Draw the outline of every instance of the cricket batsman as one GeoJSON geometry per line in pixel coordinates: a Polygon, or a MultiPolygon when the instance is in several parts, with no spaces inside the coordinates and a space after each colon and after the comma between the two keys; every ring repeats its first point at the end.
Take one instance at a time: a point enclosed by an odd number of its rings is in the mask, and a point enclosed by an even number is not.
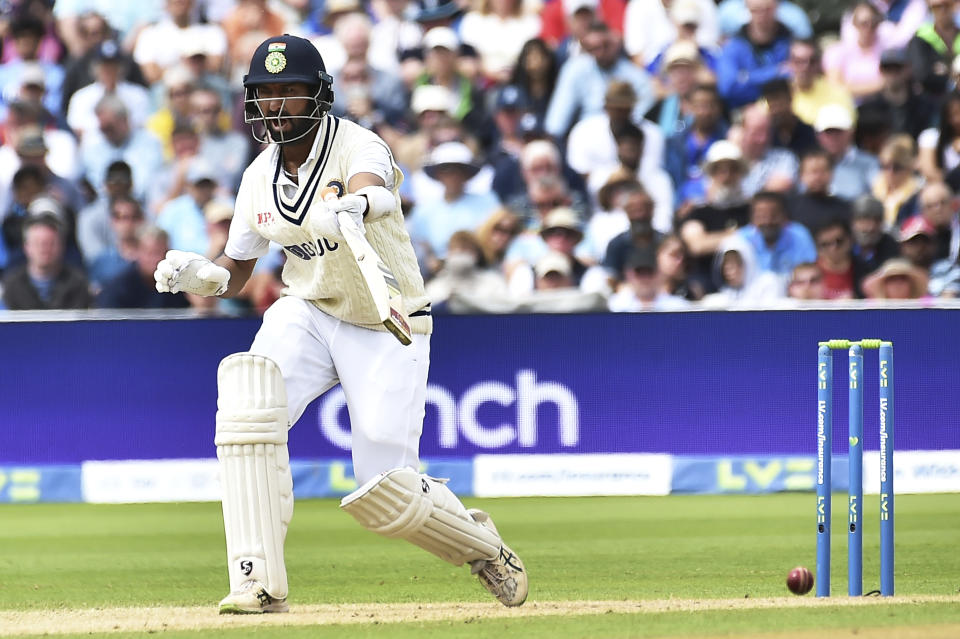
{"type": "Polygon", "coordinates": [[[285,248],[284,295],[267,310],[249,351],[230,355],[219,364],[215,444],[220,466],[230,592],[219,604],[220,613],[287,612],[288,584],[283,552],[285,535],[294,507],[286,434],[311,401],[340,382],[345,395],[352,427],[352,462],[359,489],[344,498],[340,506],[371,531],[411,542],[455,565],[469,564],[481,582],[506,607],[524,603],[529,583],[522,562],[501,538],[488,513],[467,509],[442,480],[419,473],[419,442],[424,414],[432,319],[415,255],[403,222],[397,192],[403,178],[386,144],[372,131],[328,114],[334,100],[333,82],[317,49],[307,39],[286,35],[267,39],[254,52],[244,83],[246,120],[258,142],[268,144],[244,172],[224,253],[213,261],[193,253],[170,251],[154,273],[158,291],[228,297],[239,293],[272,240],[285,248]],[[413,343],[405,346],[382,325],[339,226],[345,219],[355,225],[394,275],[401,291],[413,343]],[[333,189],[342,197],[326,201],[321,193],[333,189]]]}

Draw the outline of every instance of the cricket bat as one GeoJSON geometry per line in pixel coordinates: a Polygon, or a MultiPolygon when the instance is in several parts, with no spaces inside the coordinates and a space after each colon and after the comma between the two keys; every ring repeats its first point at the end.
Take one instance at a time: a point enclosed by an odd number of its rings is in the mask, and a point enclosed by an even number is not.
{"type": "MultiPolygon", "coordinates": [[[[376,309],[380,320],[386,328],[402,345],[409,345],[412,341],[411,332],[408,319],[404,309],[402,296],[399,284],[391,269],[386,265],[373,248],[347,212],[341,211],[337,213],[340,230],[347,245],[353,254],[365,285],[366,290],[376,309]]],[[[332,187],[326,187],[320,192],[324,202],[338,199],[337,190],[332,187]]]]}

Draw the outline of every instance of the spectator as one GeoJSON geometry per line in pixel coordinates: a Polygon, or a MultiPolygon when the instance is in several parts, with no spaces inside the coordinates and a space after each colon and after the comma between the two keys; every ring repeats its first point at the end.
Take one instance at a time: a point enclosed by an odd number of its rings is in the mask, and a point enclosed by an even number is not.
{"type": "Polygon", "coordinates": [[[720,309],[770,307],[773,302],[783,297],[783,283],[781,277],[770,271],[761,270],[758,266],[755,253],[748,243],[737,233],[724,239],[717,252],[713,268],[713,286],[717,292],[706,295],[702,301],[702,307],[710,309],[720,309]]]}
{"type": "Polygon", "coordinates": [[[429,84],[444,87],[454,96],[455,102],[451,112],[454,118],[462,122],[467,129],[474,131],[480,130],[484,117],[482,96],[471,81],[457,69],[457,55],[460,48],[460,41],[455,32],[448,27],[435,27],[425,33],[423,40],[425,63],[424,72],[415,80],[415,87],[429,84]]]}
{"type": "MultiPolygon", "coordinates": [[[[558,149],[552,142],[545,140],[533,140],[525,145],[519,160],[519,175],[522,179],[519,188],[515,187],[505,192],[507,206],[519,215],[527,227],[538,230],[541,215],[560,205],[573,207],[583,217],[587,217],[589,206],[582,190],[572,189],[570,184],[575,180],[582,184],[577,175],[564,165],[558,149]],[[535,190],[535,185],[543,178],[552,178],[549,188],[543,185],[535,190]],[[549,201],[559,201],[561,204],[545,205],[549,201]],[[543,190],[548,190],[550,195],[543,194],[543,190]]],[[[501,174],[496,182],[506,181],[501,174]]],[[[498,193],[503,188],[497,187],[498,193]]]]}
{"type": "Polygon", "coordinates": [[[476,236],[482,251],[484,260],[489,267],[502,272],[505,257],[511,243],[522,231],[521,222],[518,216],[507,208],[502,207],[495,210],[490,216],[477,230],[476,236]]]}
{"type": "MultiPolygon", "coordinates": [[[[227,53],[227,41],[223,28],[217,23],[198,23],[193,20],[194,0],[165,0],[166,13],[163,19],[144,27],[137,36],[133,56],[150,84],[160,82],[166,69],[180,63],[180,53],[188,42],[203,43],[206,48],[208,70],[215,72],[221,69],[227,53]]],[[[263,20],[262,14],[257,20],[263,20]]]]}
{"type": "Polygon", "coordinates": [[[626,284],[609,298],[609,309],[614,312],[667,311],[686,310],[689,306],[689,302],[682,298],[665,292],[663,285],[663,274],[659,271],[655,252],[650,247],[632,249],[626,260],[621,274],[626,284]]]}
{"type": "Polygon", "coordinates": [[[157,292],[153,275],[157,265],[165,256],[169,246],[165,232],[155,227],[145,226],[140,229],[137,235],[137,247],[135,259],[130,263],[113,279],[105,283],[96,300],[96,306],[100,308],[185,308],[189,306],[189,301],[183,293],[163,294],[157,292]]]}
{"type": "Polygon", "coordinates": [[[921,214],[911,218],[904,222],[900,229],[899,249],[901,256],[914,266],[928,272],[933,264],[938,260],[936,254],[936,230],[921,214]]]}
{"type": "Polygon", "coordinates": [[[706,294],[706,286],[700,281],[689,277],[689,271],[690,257],[682,240],[676,235],[667,235],[659,244],[656,251],[657,266],[662,278],[662,290],[668,294],[690,301],[700,300],[706,294]]]}
{"type": "Polygon", "coordinates": [[[433,313],[442,310],[444,305],[452,296],[461,296],[477,299],[484,299],[503,296],[506,286],[504,278],[497,270],[488,268],[482,249],[475,235],[468,231],[457,231],[451,235],[443,265],[437,273],[426,285],[426,293],[432,304],[433,313]]]}
{"type": "Polygon", "coordinates": [[[94,82],[78,90],[70,102],[70,108],[67,112],[67,123],[82,141],[84,136],[95,135],[97,128],[96,105],[107,95],[113,96],[125,106],[129,115],[131,124],[135,129],[143,126],[150,114],[150,94],[140,85],[124,81],[120,46],[111,39],[101,44],[94,58],[93,67],[94,82]]]}
{"type": "Polygon", "coordinates": [[[690,125],[669,139],[667,144],[665,166],[678,191],[677,199],[681,205],[700,198],[702,187],[702,167],[709,148],[716,142],[724,139],[728,132],[728,127],[722,116],[722,102],[714,87],[709,85],[699,85],[690,93],[689,101],[692,118],[690,125]],[[694,191],[685,188],[688,184],[697,186],[694,191]]]}
{"type": "Polygon", "coordinates": [[[212,261],[221,255],[226,244],[230,225],[233,217],[234,209],[229,202],[218,199],[213,199],[204,206],[203,211],[209,242],[209,246],[203,255],[212,261]]]}
{"type": "Polygon", "coordinates": [[[39,215],[29,215],[23,224],[23,246],[26,260],[25,264],[8,272],[3,281],[3,302],[8,310],[84,309],[90,305],[90,298],[87,281],[82,272],[64,261],[65,244],[63,223],[54,215],[44,213],[39,215]]]}
{"type": "Polygon", "coordinates": [[[880,58],[884,47],[890,45],[879,38],[879,29],[882,19],[879,9],[869,0],[859,0],[851,12],[851,22],[856,34],[854,38],[840,40],[826,50],[824,54],[823,65],[828,78],[835,84],[846,87],[854,98],[858,100],[878,92],[883,87],[883,81],[880,71],[880,58]]]}
{"type": "Polygon", "coordinates": [[[920,171],[924,178],[929,181],[941,181],[949,173],[955,170],[960,164],[960,93],[951,93],[945,97],[940,110],[939,127],[926,129],[919,136],[918,140],[919,152],[918,163],[920,171]]]}
{"type": "Polygon", "coordinates": [[[578,214],[570,208],[560,206],[552,210],[544,216],[538,235],[528,234],[521,237],[518,242],[526,244],[522,251],[512,251],[508,257],[509,289],[512,296],[521,296],[535,289],[535,266],[544,255],[551,252],[564,256],[569,262],[569,275],[572,286],[579,286],[588,267],[574,255],[574,250],[583,238],[582,222],[578,214]]]}
{"type": "MultiPolygon", "coordinates": [[[[207,85],[198,85],[190,95],[189,100],[190,123],[199,136],[199,145],[198,154],[214,167],[217,174],[217,181],[230,192],[235,192],[239,185],[242,174],[250,154],[250,138],[223,125],[226,117],[219,92],[207,85]]],[[[342,73],[341,78],[349,86],[346,75],[342,73]]]]}
{"type": "Polygon", "coordinates": [[[768,109],[762,104],[748,106],[743,112],[742,117],[740,143],[743,158],[747,165],[747,173],[743,182],[743,192],[748,198],[761,191],[771,188],[771,181],[787,180],[792,184],[796,180],[798,169],[796,155],[784,149],[774,149],[771,144],[772,123],[768,109]]]}
{"type": "Polygon", "coordinates": [[[785,78],[777,78],[764,85],[762,93],[770,115],[772,128],[771,134],[772,146],[776,148],[783,148],[788,150],[798,157],[802,156],[805,152],[818,147],[817,139],[813,127],[798,118],[792,108],[792,97],[790,84],[785,78]]]}
{"type": "Polygon", "coordinates": [[[610,240],[602,263],[612,278],[622,277],[631,252],[635,249],[644,249],[655,255],[656,248],[663,239],[665,235],[654,229],[653,222],[654,201],[638,182],[637,183],[624,189],[620,196],[621,206],[630,224],[629,229],[610,240]]]}
{"type": "Polygon", "coordinates": [[[196,86],[196,78],[186,66],[181,64],[169,68],[164,72],[163,79],[164,98],[162,106],[153,113],[146,122],[146,128],[163,144],[165,161],[169,161],[175,157],[172,140],[174,130],[178,127],[189,123],[193,115],[191,99],[196,86]]]}
{"type": "Polygon", "coordinates": [[[132,196],[132,176],[130,166],[125,162],[119,160],[110,164],[107,169],[103,188],[97,193],[97,199],[82,209],[78,215],[77,238],[85,263],[89,265],[103,252],[114,246],[115,240],[111,222],[110,203],[113,199],[132,196]]]}
{"type": "Polygon", "coordinates": [[[477,10],[468,11],[460,23],[460,33],[464,42],[475,48],[480,55],[483,74],[487,80],[496,83],[506,82],[524,43],[537,35],[540,29],[540,21],[535,14],[525,13],[523,0],[484,0],[477,10]]]}
{"type": "MultiPolygon", "coordinates": [[[[750,21],[753,13],[749,4],[743,0],[722,0],[717,8],[720,34],[721,41],[734,36],[741,31],[750,21]]],[[[804,8],[797,4],[788,0],[783,0],[776,3],[775,8],[775,18],[787,28],[795,39],[806,39],[812,37],[813,31],[810,21],[804,8]]]]}
{"type": "MultiPolygon", "coordinates": [[[[77,20],[77,27],[79,48],[72,52],[65,66],[65,76],[62,88],[62,112],[68,112],[71,99],[77,90],[96,81],[92,70],[97,58],[100,54],[100,45],[109,40],[115,40],[115,33],[103,15],[93,11],[89,11],[80,15],[77,20]]],[[[123,81],[144,86],[146,81],[139,67],[128,53],[121,50],[121,67],[124,71],[123,81]]]]}
{"type": "Polygon", "coordinates": [[[643,66],[653,75],[659,76],[663,69],[667,51],[678,44],[690,47],[697,52],[697,63],[702,62],[705,70],[712,75],[716,69],[716,58],[717,44],[716,40],[707,46],[700,46],[697,36],[702,15],[702,0],[680,0],[676,2],[671,2],[670,13],[671,22],[676,32],[676,41],[665,43],[655,57],[643,66]]]}
{"type": "Polygon", "coordinates": [[[793,299],[808,301],[826,299],[827,292],[825,286],[823,272],[820,266],[815,263],[802,263],[794,267],[787,288],[787,296],[793,299]]]}
{"type": "Polygon", "coordinates": [[[791,35],[788,29],[778,21],[776,16],[777,0],[747,0],[747,7],[750,12],[750,19],[743,29],[727,41],[719,55],[717,75],[718,88],[726,103],[730,108],[741,107],[759,99],[762,86],[772,79],[785,76],[785,63],[789,56],[791,35]]]}
{"type": "Polygon", "coordinates": [[[530,102],[530,111],[541,121],[546,116],[547,110],[557,82],[559,67],[554,53],[542,39],[534,38],[526,42],[521,49],[509,80],[509,84],[517,87],[524,91],[530,102]]]}
{"type": "Polygon", "coordinates": [[[616,80],[626,81],[632,86],[637,97],[637,102],[634,108],[634,118],[638,122],[653,104],[654,94],[652,83],[647,73],[633,64],[622,52],[620,37],[603,22],[594,22],[584,37],[584,49],[588,55],[577,56],[566,61],[560,71],[556,87],[547,112],[544,127],[549,134],[559,139],[565,138],[578,114],[580,118],[601,112],[603,106],[603,97],[610,82],[616,80]]]}
{"type": "Polygon", "coordinates": [[[932,20],[921,25],[907,46],[907,53],[914,77],[923,88],[924,92],[939,97],[947,90],[950,69],[954,54],[960,47],[960,30],[954,22],[954,3],[949,0],[926,0],[932,20]]]}
{"type": "MultiPolygon", "coordinates": [[[[885,49],[906,46],[929,15],[927,4],[925,0],[907,0],[898,2],[893,0],[876,0],[871,4],[876,7],[879,13],[881,21],[878,28],[878,40],[885,49]]],[[[844,41],[853,42],[857,41],[858,30],[853,23],[854,14],[852,10],[845,13],[841,23],[841,37],[844,41]]]]}
{"type": "Polygon", "coordinates": [[[446,88],[429,84],[419,86],[413,90],[410,105],[411,112],[415,119],[413,133],[396,137],[391,144],[398,164],[408,173],[413,173],[420,169],[423,161],[437,144],[450,141],[455,137],[459,137],[460,126],[453,116],[457,101],[456,96],[446,88]],[[450,137],[449,132],[456,132],[450,137]]]}
{"type": "Polygon", "coordinates": [[[359,0],[335,0],[324,4],[325,12],[324,21],[330,28],[332,33],[314,38],[312,41],[321,54],[328,72],[337,78],[343,65],[349,58],[367,63],[372,24],[369,17],[364,11],[359,0]]]}
{"type": "Polygon", "coordinates": [[[46,29],[42,21],[28,14],[23,13],[10,22],[8,27],[15,55],[12,59],[6,58],[0,68],[0,92],[4,96],[16,95],[21,86],[25,72],[39,68],[43,71],[43,83],[46,89],[44,106],[53,114],[61,113],[61,89],[64,79],[64,71],[60,66],[50,61],[39,58],[41,43],[45,35],[46,29]]]}
{"type": "Polygon", "coordinates": [[[706,178],[706,198],[703,203],[692,208],[689,214],[680,221],[679,232],[691,255],[691,277],[700,283],[707,290],[714,290],[714,281],[712,277],[715,255],[724,240],[749,223],[750,211],[749,203],[742,190],[742,181],[746,172],[740,149],[734,144],[725,140],[720,140],[710,145],[703,168],[706,178]]]}
{"type": "Polygon", "coordinates": [[[272,10],[272,4],[262,0],[238,0],[230,11],[223,19],[222,24],[229,63],[228,73],[233,80],[239,81],[243,74],[247,72],[250,60],[255,49],[265,38],[282,35],[287,29],[286,22],[281,15],[272,10]]]}
{"type": "Polygon", "coordinates": [[[92,288],[98,290],[107,282],[115,278],[130,264],[136,260],[138,249],[138,232],[144,225],[145,217],[139,202],[128,196],[120,196],[110,200],[110,225],[115,242],[88,262],[88,274],[92,288]]]}
{"type": "Polygon", "coordinates": [[[388,0],[384,2],[371,5],[377,15],[370,35],[370,49],[368,56],[371,66],[388,73],[399,74],[401,70],[400,58],[407,52],[418,49],[422,38],[422,31],[419,25],[411,19],[409,8],[411,4],[409,0],[388,0]]]}
{"type": "MultiPolygon", "coordinates": [[[[33,124],[19,128],[4,147],[0,151],[5,166],[3,171],[11,176],[18,168],[26,166],[36,166],[44,176],[47,193],[72,212],[82,206],[85,199],[74,180],[55,174],[47,163],[48,150],[46,143],[47,136],[43,130],[33,124]]],[[[9,182],[5,175],[0,180],[0,194],[1,210],[6,210],[10,205],[9,182]]]]}
{"type": "Polygon", "coordinates": [[[934,259],[956,259],[960,250],[960,220],[958,220],[957,201],[951,188],[943,182],[927,182],[921,190],[919,196],[920,214],[934,230],[934,259]]]}
{"type": "Polygon", "coordinates": [[[332,113],[338,117],[345,117],[366,127],[373,129],[384,123],[394,127],[402,127],[407,105],[407,92],[402,82],[397,78],[368,64],[365,59],[353,59],[345,62],[337,78],[338,99],[334,103],[332,113]]]}
{"type": "Polygon", "coordinates": [[[439,270],[439,260],[444,259],[449,241],[453,233],[459,230],[475,231],[499,205],[496,198],[490,193],[470,193],[465,191],[466,183],[479,172],[480,168],[474,161],[472,152],[467,146],[459,142],[448,142],[439,145],[434,149],[424,170],[428,176],[443,184],[443,198],[431,201],[418,201],[411,213],[408,225],[411,237],[421,257],[421,267],[431,274],[439,270]]]}
{"type": "Polygon", "coordinates": [[[613,133],[635,124],[643,133],[644,142],[641,170],[654,170],[662,167],[664,156],[664,139],[658,127],[648,120],[635,118],[637,98],[636,92],[630,83],[614,80],[606,88],[603,112],[583,117],[573,126],[567,139],[566,156],[572,169],[582,176],[587,177],[597,168],[617,164],[617,143],[613,133]]]}
{"type": "Polygon", "coordinates": [[[792,271],[793,267],[802,262],[811,262],[816,260],[817,254],[813,238],[803,225],[789,220],[784,196],[780,193],[761,191],[752,197],[750,224],[738,231],[738,235],[745,239],[755,253],[759,270],[775,272],[785,279],[792,271]]]}
{"type": "MultiPolygon", "coordinates": [[[[667,48],[662,57],[662,74],[665,78],[665,82],[661,89],[661,97],[646,114],[646,119],[657,123],[664,137],[669,138],[678,133],[685,131],[695,117],[695,108],[691,103],[694,96],[690,95],[698,88],[697,75],[701,68],[701,57],[694,44],[686,41],[680,41],[667,48]]],[[[715,94],[715,87],[710,87],[715,94]]]]}
{"type": "Polygon", "coordinates": [[[888,124],[890,133],[905,133],[916,139],[924,130],[933,125],[937,117],[937,107],[932,99],[914,88],[915,84],[912,80],[912,72],[905,49],[892,49],[882,52],[880,59],[880,71],[883,81],[881,90],[873,96],[865,99],[858,108],[858,122],[874,120],[888,124]]]}
{"type": "MultiPolygon", "coordinates": [[[[194,161],[199,159],[200,140],[196,130],[187,122],[182,122],[177,124],[171,136],[171,146],[174,154],[170,162],[163,165],[154,178],[146,198],[146,205],[153,216],[158,215],[168,203],[186,193],[189,185],[186,175],[194,161]]],[[[218,174],[212,163],[209,165],[215,176],[218,174]]]]}
{"type": "Polygon", "coordinates": [[[814,128],[817,132],[817,137],[821,147],[829,153],[834,164],[834,174],[830,189],[833,194],[849,201],[869,191],[879,169],[879,164],[876,158],[858,149],[853,143],[853,123],[849,112],[844,106],[831,104],[822,107],[818,113],[814,128]]]}
{"type": "MultiPolygon", "coordinates": [[[[565,17],[566,33],[561,41],[554,43],[551,38],[551,44],[555,44],[555,53],[557,62],[560,66],[568,59],[584,52],[582,42],[589,30],[589,26],[595,21],[602,18],[598,15],[598,0],[561,0],[554,5],[562,5],[563,13],[565,17]]],[[[549,10],[554,3],[547,3],[541,15],[542,20],[546,23],[549,19],[549,10]]],[[[547,36],[548,28],[545,24],[542,36],[547,36]]],[[[546,41],[544,41],[545,46],[549,46],[546,41]]]]}
{"type": "Polygon", "coordinates": [[[658,166],[652,165],[643,166],[640,161],[644,154],[645,141],[643,132],[630,122],[614,132],[617,151],[617,163],[613,165],[601,166],[594,169],[588,182],[588,187],[594,198],[602,186],[607,183],[610,176],[621,169],[628,169],[643,185],[648,194],[653,198],[655,206],[653,224],[657,230],[666,233],[674,228],[674,190],[669,175],[658,166]]]}
{"type": "MultiPolygon", "coordinates": [[[[14,21],[28,17],[36,19],[42,27],[42,35],[38,43],[36,56],[38,60],[56,64],[66,57],[67,52],[62,41],[59,36],[57,26],[53,18],[52,11],[53,2],[49,0],[19,0],[14,3],[8,3],[4,8],[6,22],[11,17],[14,21]]],[[[0,62],[5,63],[24,59],[9,32],[9,27],[5,26],[6,33],[0,45],[1,56],[0,62]]]]}
{"type": "Polygon", "coordinates": [[[805,123],[813,126],[817,114],[821,107],[827,104],[839,104],[845,106],[853,113],[855,107],[849,91],[841,85],[836,84],[822,74],[819,48],[815,43],[805,40],[796,40],[791,45],[787,67],[791,80],[793,112],[805,123]]]}
{"type": "Polygon", "coordinates": [[[25,260],[22,249],[23,239],[22,224],[28,215],[30,203],[42,195],[47,187],[46,177],[39,167],[27,165],[17,170],[12,179],[11,198],[11,205],[0,217],[0,272],[0,277],[5,269],[18,265],[25,260]]]}
{"type": "MultiPolygon", "coordinates": [[[[852,225],[853,253],[857,259],[857,263],[863,265],[864,274],[872,273],[888,259],[899,256],[899,246],[896,239],[884,230],[884,211],[882,203],[870,195],[863,195],[855,200],[852,204],[852,225]]],[[[861,290],[862,276],[858,281],[861,290]]]]}
{"type": "Polygon", "coordinates": [[[850,299],[860,296],[856,288],[856,280],[850,228],[845,220],[834,220],[825,223],[815,230],[813,237],[818,250],[817,263],[823,272],[826,299],[850,299]]]}
{"type": "Polygon", "coordinates": [[[881,171],[873,181],[872,194],[883,203],[885,228],[892,228],[903,221],[910,210],[916,206],[914,201],[921,186],[914,172],[916,157],[914,150],[914,140],[907,135],[899,134],[891,138],[884,146],[879,157],[881,171]]]}
{"type": "Polygon", "coordinates": [[[520,127],[521,120],[528,111],[528,99],[521,88],[507,84],[495,92],[492,116],[495,141],[488,155],[488,162],[494,169],[493,187],[501,201],[505,201],[520,188],[516,174],[519,167],[519,157],[525,144],[520,127]]]}
{"type": "Polygon", "coordinates": [[[893,259],[887,261],[878,271],[865,280],[864,289],[867,296],[872,299],[900,300],[909,299],[919,299],[927,296],[928,276],[923,270],[902,259],[893,259]]]}
{"type": "Polygon", "coordinates": [[[209,242],[203,210],[206,205],[213,200],[217,189],[217,174],[211,165],[202,158],[195,158],[189,161],[185,174],[186,189],[184,194],[169,201],[161,208],[157,217],[157,225],[166,232],[171,249],[196,253],[203,255],[207,252],[209,242]]]}
{"type": "Polygon", "coordinates": [[[534,267],[535,281],[535,290],[540,291],[570,289],[575,288],[572,275],[572,270],[569,260],[563,255],[551,251],[544,254],[537,262],[534,267]]]}
{"type": "Polygon", "coordinates": [[[625,17],[624,44],[627,52],[637,65],[644,67],[648,66],[672,43],[676,41],[684,24],[688,24],[696,16],[694,21],[697,47],[712,50],[717,48],[719,41],[716,4],[709,0],[633,0],[628,2],[625,17]]]}
{"type": "Polygon", "coordinates": [[[642,184],[636,179],[636,173],[623,166],[609,175],[606,183],[597,192],[597,206],[587,220],[584,240],[578,248],[578,254],[591,263],[601,262],[611,239],[629,229],[630,223],[621,206],[623,193],[637,187],[642,189],[642,184]]]}
{"type": "Polygon", "coordinates": [[[831,156],[821,149],[816,149],[803,156],[801,163],[799,192],[788,196],[788,211],[791,219],[802,224],[812,233],[828,222],[836,220],[850,221],[851,214],[849,202],[831,194],[830,189],[833,179],[833,168],[831,156]]]}
{"type": "Polygon", "coordinates": [[[144,129],[132,127],[127,108],[119,98],[113,95],[105,95],[97,104],[95,111],[98,121],[99,134],[86,137],[81,142],[81,160],[87,180],[96,192],[103,187],[107,167],[116,160],[123,160],[131,167],[135,194],[141,200],[146,193],[147,188],[162,164],[162,145],[155,137],[144,129]]]}

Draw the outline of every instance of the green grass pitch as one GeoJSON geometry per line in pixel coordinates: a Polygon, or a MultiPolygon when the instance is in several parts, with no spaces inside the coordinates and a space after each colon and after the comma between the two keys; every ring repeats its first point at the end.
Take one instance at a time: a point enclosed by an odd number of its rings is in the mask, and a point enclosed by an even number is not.
{"type": "MultiPolygon", "coordinates": [[[[331,500],[298,500],[287,540],[286,556],[290,582],[291,615],[219,618],[215,606],[227,589],[221,514],[217,503],[129,505],[0,505],[0,637],[52,633],[60,637],[141,636],[136,628],[170,637],[240,636],[277,637],[488,637],[499,634],[529,638],[588,637],[960,637],[960,495],[898,495],[896,501],[896,596],[892,602],[875,598],[853,606],[846,594],[845,494],[834,495],[833,596],[829,601],[791,595],[784,586],[787,573],[795,564],[815,568],[814,497],[813,493],[752,496],[711,496],[467,499],[467,505],[490,511],[503,535],[525,561],[532,585],[526,606],[507,611],[490,597],[464,567],[453,567],[412,546],[364,531],[331,500]],[[150,622],[148,611],[167,623],[150,622]]],[[[879,587],[879,540],[876,496],[865,498],[864,592],[879,587]]]]}

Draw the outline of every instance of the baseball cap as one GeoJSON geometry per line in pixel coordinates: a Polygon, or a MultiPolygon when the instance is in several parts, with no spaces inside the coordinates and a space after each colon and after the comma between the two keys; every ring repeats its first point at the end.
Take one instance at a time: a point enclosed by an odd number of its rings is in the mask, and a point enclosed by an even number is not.
{"type": "Polygon", "coordinates": [[[457,0],[419,0],[420,7],[413,20],[419,22],[431,22],[443,20],[456,16],[462,12],[457,0]]]}
{"type": "Polygon", "coordinates": [[[929,221],[921,215],[914,215],[906,220],[901,227],[900,232],[900,242],[907,241],[919,235],[925,235],[932,238],[936,235],[936,231],[929,221]]]}
{"type": "Polygon", "coordinates": [[[233,207],[228,203],[222,200],[214,199],[205,205],[203,209],[204,216],[207,222],[211,224],[215,224],[224,221],[231,220],[234,213],[233,207]]]}
{"type": "Polygon", "coordinates": [[[457,35],[451,28],[443,26],[438,26],[427,31],[423,38],[423,46],[425,50],[430,50],[439,47],[448,49],[455,52],[459,49],[460,41],[457,35]]]}
{"type": "Polygon", "coordinates": [[[542,235],[547,231],[551,229],[561,228],[575,231],[582,234],[580,219],[578,214],[572,209],[568,207],[559,207],[550,211],[544,219],[540,233],[542,235]]]}
{"type": "Polygon", "coordinates": [[[119,61],[122,56],[122,52],[118,43],[113,40],[105,40],[96,49],[94,57],[96,61],[119,61]]]}
{"type": "Polygon", "coordinates": [[[474,161],[473,152],[465,144],[455,141],[440,144],[430,153],[429,160],[423,167],[426,174],[431,177],[435,177],[437,166],[455,166],[460,168],[471,178],[479,172],[480,168],[474,161]]]}
{"type": "Polygon", "coordinates": [[[700,62],[700,53],[695,43],[687,40],[684,40],[675,42],[667,48],[664,54],[663,65],[666,69],[675,64],[682,63],[694,65],[700,62]]]}
{"type": "Polygon", "coordinates": [[[46,82],[45,71],[41,65],[37,63],[28,63],[23,64],[21,68],[20,81],[21,86],[25,86],[46,87],[46,82]]]}
{"type": "Polygon", "coordinates": [[[723,161],[730,161],[740,163],[744,162],[741,150],[735,143],[727,140],[718,140],[710,145],[707,151],[704,164],[705,170],[709,171],[710,166],[723,161]]]}
{"type": "Polygon", "coordinates": [[[503,110],[507,109],[516,110],[525,110],[530,106],[525,91],[514,85],[506,85],[498,92],[495,105],[496,110],[503,110]]]}
{"type": "Polygon", "coordinates": [[[24,157],[40,157],[45,155],[47,151],[47,147],[44,138],[43,130],[40,126],[34,125],[24,126],[18,133],[16,143],[14,148],[17,154],[24,157]]]}
{"type": "Polygon", "coordinates": [[[537,277],[542,278],[553,272],[569,277],[572,273],[572,266],[568,257],[556,251],[549,251],[540,258],[536,263],[534,267],[534,271],[537,277]]]}
{"type": "Polygon", "coordinates": [[[454,94],[448,89],[444,87],[436,85],[422,85],[414,89],[411,98],[411,110],[418,116],[427,111],[440,111],[448,114],[452,114],[456,103],[454,94]]]}
{"type": "Polygon", "coordinates": [[[700,20],[700,10],[695,2],[681,0],[672,6],[670,13],[671,20],[677,25],[694,24],[699,24],[700,20]]]}
{"type": "Polygon", "coordinates": [[[217,176],[212,166],[206,160],[199,158],[195,158],[190,164],[187,170],[186,177],[189,183],[194,184],[206,180],[217,182],[217,176]]]}
{"type": "Polygon", "coordinates": [[[819,109],[815,118],[814,127],[817,132],[821,132],[832,129],[849,130],[853,129],[853,119],[849,110],[844,106],[837,104],[827,104],[819,109]]]}

